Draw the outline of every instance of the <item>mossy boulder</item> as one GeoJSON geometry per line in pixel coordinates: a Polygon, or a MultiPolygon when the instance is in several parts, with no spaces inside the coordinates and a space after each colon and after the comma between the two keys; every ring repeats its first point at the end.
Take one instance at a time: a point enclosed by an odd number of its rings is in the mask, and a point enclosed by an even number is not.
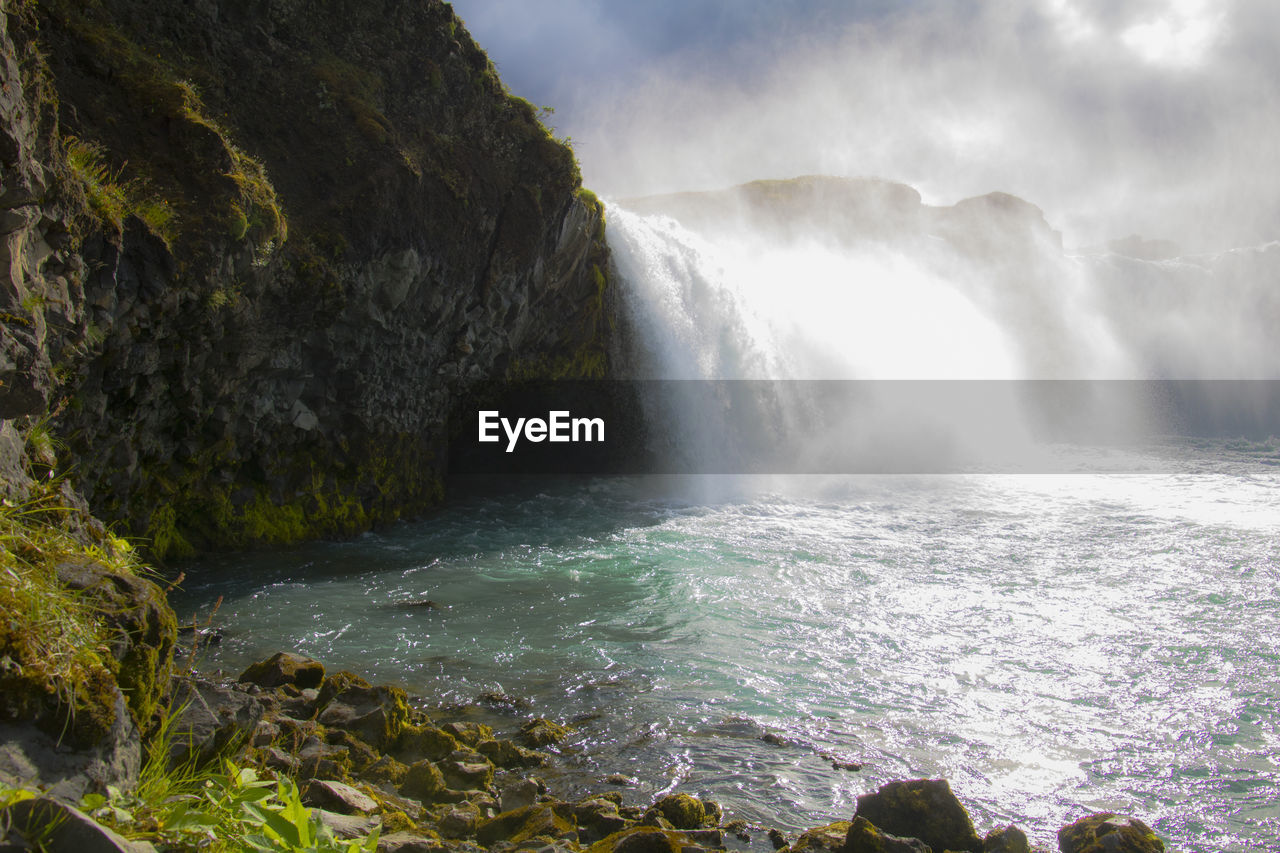
{"type": "Polygon", "coordinates": [[[317,721],[324,726],[343,730],[355,735],[377,750],[384,750],[395,742],[408,723],[410,713],[406,693],[398,687],[383,685],[372,687],[353,684],[332,697],[317,716],[317,721]]]}
{"type": "Polygon", "coordinates": [[[90,603],[107,628],[109,648],[115,662],[115,679],[125,696],[131,713],[140,726],[147,727],[163,693],[167,691],[177,633],[177,619],[162,590],[153,582],[129,573],[113,570],[105,565],[89,559],[78,559],[58,565],[55,570],[58,578],[69,589],[90,603]]]}
{"type": "Polygon", "coordinates": [[[936,851],[970,851],[978,853],[982,850],[982,841],[975,832],[971,818],[951,790],[947,780],[918,779],[890,782],[875,792],[859,797],[855,816],[864,818],[883,832],[908,838],[918,838],[936,851]]]}
{"type": "Polygon", "coordinates": [[[450,721],[444,724],[439,728],[451,735],[458,741],[473,748],[481,742],[494,738],[494,731],[490,726],[479,723],[450,721]]]}
{"type": "Polygon", "coordinates": [[[824,826],[812,828],[806,831],[793,843],[788,848],[789,853],[836,853],[843,848],[851,825],[851,821],[837,821],[824,826]]]}
{"type": "Polygon", "coordinates": [[[500,841],[506,841],[518,846],[534,837],[543,836],[553,839],[568,838],[576,839],[576,828],[572,806],[566,803],[537,804],[501,813],[479,825],[476,832],[476,841],[483,846],[491,846],[500,841]]]}
{"type": "Polygon", "coordinates": [[[588,847],[587,853],[681,853],[689,846],[688,839],[679,832],[648,826],[639,826],[613,833],[588,847]]]}
{"type": "Polygon", "coordinates": [[[289,685],[302,689],[319,688],[324,680],[325,672],[324,666],[320,662],[305,656],[288,652],[280,652],[267,659],[250,665],[239,677],[240,682],[252,683],[268,689],[289,685]]]}
{"type": "Polygon", "coordinates": [[[994,829],[985,836],[983,849],[984,853],[1031,853],[1029,842],[1025,833],[1015,825],[1010,824],[1004,827],[994,829]]]}
{"type": "Polygon", "coordinates": [[[456,758],[449,758],[437,763],[444,777],[447,785],[452,788],[465,791],[477,791],[488,790],[493,782],[494,766],[478,754],[459,751],[456,758]]]}
{"type": "Polygon", "coordinates": [[[353,687],[369,688],[373,686],[361,676],[346,670],[341,670],[325,678],[319,688],[316,700],[316,707],[321,710],[325,707],[338,695],[353,687]]]}
{"type": "Polygon", "coordinates": [[[404,782],[408,773],[408,766],[388,755],[383,755],[370,764],[361,769],[358,774],[360,778],[375,784],[389,784],[394,787],[399,788],[404,782]]]}
{"type": "Polygon", "coordinates": [[[501,768],[536,767],[546,763],[547,758],[546,754],[521,747],[510,740],[491,739],[478,742],[474,748],[496,766],[501,768]]]}
{"type": "Polygon", "coordinates": [[[423,760],[414,763],[408,767],[399,790],[402,795],[425,802],[431,802],[445,792],[447,788],[444,778],[439,769],[431,761],[423,760]]]}
{"type": "Polygon", "coordinates": [[[454,753],[460,746],[459,740],[443,729],[428,725],[417,726],[413,725],[405,725],[401,730],[396,740],[389,750],[391,754],[401,761],[410,764],[424,759],[438,761],[454,753]]]}
{"type": "Polygon", "coordinates": [[[856,816],[851,823],[842,849],[843,853],[932,853],[932,848],[920,839],[915,837],[907,838],[901,837],[885,832],[864,818],[856,816]]]}
{"type": "Polygon", "coordinates": [[[702,802],[693,796],[683,793],[676,793],[664,797],[655,803],[655,808],[675,829],[697,829],[702,827],[706,821],[706,812],[702,802]]]}
{"type": "Polygon", "coordinates": [[[522,726],[519,731],[519,735],[522,741],[528,746],[536,749],[560,742],[568,736],[569,730],[565,727],[543,718],[535,718],[522,726]]]}
{"type": "Polygon", "coordinates": [[[1058,833],[1059,846],[1062,853],[1164,853],[1164,844],[1146,824],[1134,818],[1105,812],[1090,815],[1062,828],[1058,833]]]}

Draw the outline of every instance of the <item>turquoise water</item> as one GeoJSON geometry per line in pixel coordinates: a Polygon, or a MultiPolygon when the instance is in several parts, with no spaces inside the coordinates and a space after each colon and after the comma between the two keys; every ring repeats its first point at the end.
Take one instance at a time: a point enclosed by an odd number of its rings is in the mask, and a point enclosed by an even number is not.
{"type": "Polygon", "coordinates": [[[578,723],[549,779],[562,795],[604,788],[603,776],[620,771],[636,778],[632,801],[675,788],[719,799],[729,815],[795,830],[850,816],[857,796],[895,777],[945,776],[970,809],[980,832],[1012,820],[1052,847],[1056,828],[1089,810],[1110,809],[1137,814],[1183,851],[1239,851],[1280,846],[1280,477],[1270,460],[1197,452],[1155,475],[873,477],[760,481],[729,478],[583,480],[511,485],[502,494],[463,494],[433,518],[345,542],[223,558],[192,567],[176,604],[181,615],[204,614],[223,595],[215,620],[226,636],[200,663],[230,670],[287,647],[444,701],[467,701],[494,690],[530,703],[497,718],[513,727],[529,713],[578,723]],[[833,769],[829,757],[862,764],[860,772],[833,769]],[[439,608],[395,606],[427,598],[439,608]]]}

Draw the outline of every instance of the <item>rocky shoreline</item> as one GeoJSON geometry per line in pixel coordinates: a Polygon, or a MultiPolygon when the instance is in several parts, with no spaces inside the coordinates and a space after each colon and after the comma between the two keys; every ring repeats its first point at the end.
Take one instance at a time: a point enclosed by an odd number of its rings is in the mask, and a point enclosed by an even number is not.
{"type": "MultiPolygon", "coordinates": [[[[768,845],[785,853],[1028,853],[1040,851],[1017,826],[994,827],[982,837],[945,780],[903,780],[859,797],[855,814],[789,838],[777,829],[726,819],[717,803],[677,791],[645,803],[628,802],[626,776],[611,777],[612,788],[572,801],[559,798],[539,777],[570,730],[551,720],[532,716],[509,734],[467,719],[465,707],[454,714],[426,711],[399,687],[372,684],[350,671],[327,673],[322,663],[294,653],[280,653],[251,666],[235,680],[216,681],[193,674],[173,680],[169,759],[174,766],[229,758],[267,778],[284,777],[295,780],[305,802],[338,839],[362,839],[377,831],[377,850],[389,853],[695,853],[768,845]]],[[[1061,853],[1159,853],[1165,846],[1145,824],[1131,817],[1098,812],[1058,831],[1061,853]]],[[[150,842],[128,842],[103,827],[100,850],[157,850],[150,842]]],[[[39,816],[27,803],[25,812],[0,813],[0,820],[38,832],[39,816]]],[[[53,844],[52,848],[84,851],[81,840],[53,844]]],[[[79,819],[69,824],[78,834],[93,830],[79,819]]]]}

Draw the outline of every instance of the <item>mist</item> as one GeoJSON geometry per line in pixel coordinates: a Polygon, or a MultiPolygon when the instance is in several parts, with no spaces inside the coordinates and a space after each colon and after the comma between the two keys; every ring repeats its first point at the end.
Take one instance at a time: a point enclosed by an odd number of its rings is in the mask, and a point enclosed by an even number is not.
{"type": "Polygon", "coordinates": [[[1087,247],[1132,234],[1175,241],[1183,252],[1207,251],[1266,242],[1280,234],[1280,170],[1275,169],[1275,139],[1280,138],[1280,57],[1274,49],[1280,10],[1268,2],[1041,0],[1035,3],[779,4],[652,3],[638,8],[580,0],[540,4],[535,11],[522,4],[468,0],[454,5],[495,61],[511,90],[554,108],[555,131],[573,141],[587,185],[614,199],[809,174],[882,177],[912,185],[931,203],[946,204],[999,189],[1038,204],[1070,247],[1087,247]]]}

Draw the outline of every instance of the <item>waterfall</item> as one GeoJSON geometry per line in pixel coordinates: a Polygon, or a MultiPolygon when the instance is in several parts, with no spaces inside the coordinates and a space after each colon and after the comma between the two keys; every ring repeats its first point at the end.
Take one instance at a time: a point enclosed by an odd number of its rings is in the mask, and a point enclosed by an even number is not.
{"type": "MultiPolygon", "coordinates": [[[[918,205],[904,216],[876,218],[869,234],[853,229],[840,210],[817,206],[800,219],[772,217],[709,193],[685,220],[611,203],[608,212],[610,246],[623,281],[629,323],[637,340],[630,360],[642,377],[675,380],[773,380],[766,401],[727,414],[716,394],[697,388],[650,403],[651,417],[669,424],[692,455],[722,452],[728,435],[750,431],[761,445],[861,444],[869,457],[918,457],[922,447],[996,451],[1033,446],[1026,412],[1019,410],[1025,384],[1006,380],[1091,380],[1086,395],[1105,410],[1106,429],[1129,435],[1151,414],[1128,399],[1132,387],[1105,380],[1280,379],[1280,352],[1271,344],[1273,319],[1280,316],[1280,242],[1213,254],[1152,260],[1108,250],[1066,252],[1036,208],[999,195],[941,209],[918,205]],[[834,417],[813,415],[814,387],[803,380],[874,380],[876,418],[862,404],[834,417]],[[895,380],[934,380],[929,386],[895,380]]],[[[1052,403],[1051,418],[1070,415],[1078,406],[1076,398],[1052,403]]]]}

